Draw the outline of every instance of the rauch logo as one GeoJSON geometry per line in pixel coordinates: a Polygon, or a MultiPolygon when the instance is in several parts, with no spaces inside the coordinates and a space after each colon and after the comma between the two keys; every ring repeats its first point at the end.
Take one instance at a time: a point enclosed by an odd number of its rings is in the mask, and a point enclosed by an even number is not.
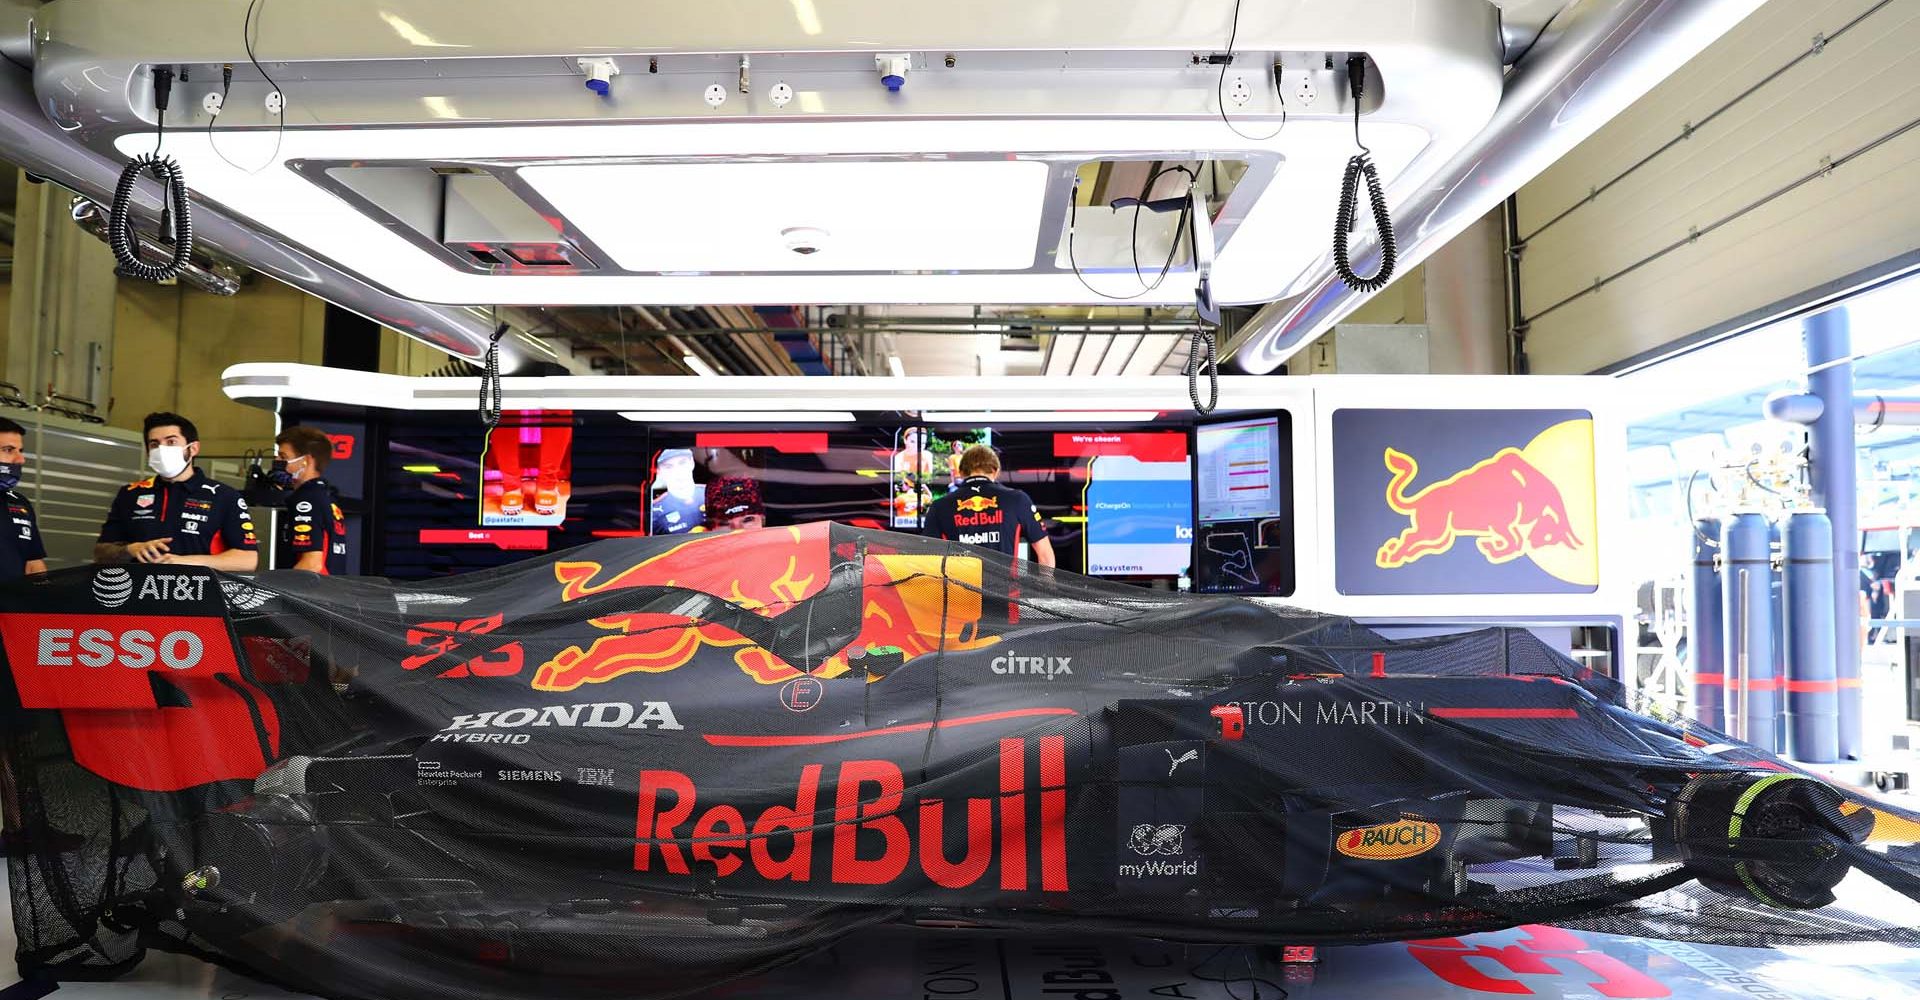
{"type": "Polygon", "coordinates": [[[1426,853],[1439,845],[1442,835],[1440,827],[1435,823],[1410,820],[1347,831],[1339,835],[1336,845],[1341,854],[1355,859],[1385,861],[1408,859],[1426,853]]]}

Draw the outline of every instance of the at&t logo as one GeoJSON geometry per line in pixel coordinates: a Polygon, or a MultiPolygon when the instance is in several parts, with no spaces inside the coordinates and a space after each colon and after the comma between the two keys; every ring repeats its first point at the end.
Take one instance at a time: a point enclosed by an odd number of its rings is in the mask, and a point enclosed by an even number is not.
{"type": "Polygon", "coordinates": [[[100,571],[95,574],[92,581],[92,595],[99,604],[107,608],[117,608],[127,603],[133,596],[134,583],[130,573],[126,568],[112,567],[100,571]]]}

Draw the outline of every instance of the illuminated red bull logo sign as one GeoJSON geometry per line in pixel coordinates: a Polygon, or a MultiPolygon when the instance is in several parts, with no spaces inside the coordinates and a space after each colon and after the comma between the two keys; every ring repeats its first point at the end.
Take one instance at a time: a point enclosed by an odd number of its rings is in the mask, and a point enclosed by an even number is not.
{"type": "Polygon", "coordinates": [[[1362,410],[1335,413],[1337,566],[1340,589],[1346,593],[1538,593],[1590,591],[1598,585],[1598,570],[1592,419],[1582,411],[1416,411],[1362,410]]]}
{"type": "Polygon", "coordinates": [[[1459,538],[1472,536],[1487,561],[1499,564],[1551,546],[1579,549],[1583,543],[1569,522],[1566,505],[1558,488],[1517,449],[1507,448],[1470,468],[1409,495],[1407,488],[1419,473],[1416,460],[1389,447],[1385,453],[1385,465],[1395,474],[1386,492],[1387,506],[1411,519],[1409,527],[1381,546],[1375,564],[1391,569],[1426,556],[1450,550],[1459,538]]]}
{"type": "MultiPolygon", "coordinates": [[[[624,588],[670,585],[715,595],[764,617],[775,616],[820,593],[830,580],[834,556],[825,524],[696,537],[664,553],[620,570],[590,561],[559,562],[553,568],[565,603],[624,588]]],[[[976,559],[896,554],[868,554],[862,567],[860,632],[847,650],[898,647],[906,662],[937,649],[968,650],[994,645],[998,638],[979,636],[981,563],[976,559]]],[[[568,691],[635,673],[661,673],[683,667],[705,648],[731,650],[734,663],[756,683],[782,685],[806,673],[728,626],[669,613],[643,612],[596,617],[589,623],[610,633],[585,646],[570,646],[538,666],[531,686],[539,690],[568,691]]],[[[849,670],[845,651],[811,671],[817,677],[832,678],[849,670]]]]}

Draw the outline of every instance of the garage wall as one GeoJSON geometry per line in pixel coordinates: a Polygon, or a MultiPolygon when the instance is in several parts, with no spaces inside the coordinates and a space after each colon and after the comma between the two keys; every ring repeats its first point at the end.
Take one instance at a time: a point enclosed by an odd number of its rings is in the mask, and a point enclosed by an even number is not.
{"type": "Polygon", "coordinates": [[[380,331],[380,354],[379,371],[386,373],[408,376],[424,376],[447,367],[454,361],[448,354],[422,342],[383,327],[380,331]]]}
{"type": "Polygon", "coordinates": [[[179,285],[164,286],[132,280],[118,282],[112,330],[112,425],[137,428],[146,413],[158,410],[176,411],[197,422],[206,455],[233,455],[270,446],[274,432],[273,413],[226,399],[219,380],[223,369],[241,360],[321,363],[325,303],[276,281],[257,277],[236,296],[222,298],[179,285]]]}
{"type": "Polygon", "coordinates": [[[1520,282],[1530,326],[1526,340],[1535,373],[1583,373],[1605,368],[1792,297],[1868,271],[1920,250],[1920,59],[1920,3],[1915,0],[1773,0],[1519,193],[1520,231],[1526,239],[1520,282]],[[1810,174],[1815,178],[1715,230],[1713,225],[1810,174]],[[1697,130],[1616,183],[1615,177],[1684,132],[1691,122],[1697,130]],[[1816,34],[1829,37],[1822,51],[1761,82],[1813,47],[1816,34]],[[1709,122],[1713,111],[1758,84],[1757,91],[1709,122]],[[1676,243],[1664,257],[1642,264],[1644,258],[1676,243]],[[1824,157],[1834,168],[1821,177],[1824,157]]]}
{"type": "MultiPolygon", "coordinates": [[[[229,401],[219,387],[222,370],[239,361],[284,361],[320,364],[323,356],[326,307],[323,301],[267,277],[254,274],[236,296],[215,296],[184,285],[160,285],[116,278],[110,249],[74,225],[66,213],[71,194],[55,185],[8,180],[14,228],[10,278],[0,276],[0,377],[36,397],[49,386],[65,395],[92,399],[111,426],[137,430],[145,413],[168,409],[190,416],[200,428],[207,456],[233,456],[271,444],[274,424],[271,412],[229,401]]],[[[402,374],[425,374],[450,362],[446,353],[382,329],[380,368],[402,374]]]]}

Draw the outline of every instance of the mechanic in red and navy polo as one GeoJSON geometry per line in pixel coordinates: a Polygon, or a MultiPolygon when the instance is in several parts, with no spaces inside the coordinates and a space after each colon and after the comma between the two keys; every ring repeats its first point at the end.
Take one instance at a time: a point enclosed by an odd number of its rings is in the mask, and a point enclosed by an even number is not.
{"type": "Polygon", "coordinates": [[[93,551],[96,563],[129,562],[199,565],[229,572],[252,572],[259,568],[256,533],[246,503],[238,491],[208,477],[193,465],[201,446],[194,423],[176,413],[149,413],[144,421],[149,467],[155,475],[128,485],[116,495],[93,551]]]}
{"type": "Polygon", "coordinates": [[[47,571],[46,553],[32,504],[16,490],[24,470],[25,454],[25,427],[10,419],[0,416],[0,581],[43,574],[47,571]]]}
{"type": "Polygon", "coordinates": [[[1056,565],[1054,549],[1030,497],[1022,491],[997,484],[994,480],[1002,468],[998,456],[990,446],[976,444],[963,451],[958,465],[963,480],[929,507],[926,519],[926,535],[991,548],[1008,555],[1017,555],[1021,541],[1030,544],[1035,560],[1048,567],[1056,565]]]}
{"type": "MultiPolygon", "coordinates": [[[[282,551],[292,556],[291,568],[326,575],[340,575],[346,573],[347,529],[332,486],[322,476],[332,456],[331,440],[322,432],[312,427],[296,426],[284,430],[276,438],[277,459],[271,476],[276,487],[289,490],[281,533],[282,551]]],[[[275,561],[284,566],[285,558],[275,561]]]]}

